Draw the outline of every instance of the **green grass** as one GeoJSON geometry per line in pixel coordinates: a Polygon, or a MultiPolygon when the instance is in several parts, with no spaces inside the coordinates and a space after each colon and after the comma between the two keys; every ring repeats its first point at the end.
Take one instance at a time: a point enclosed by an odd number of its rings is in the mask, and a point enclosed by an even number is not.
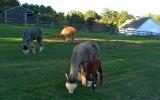
{"type": "MultiPolygon", "coordinates": [[[[0,24],[0,100],[160,100],[160,78],[159,80],[160,72],[160,40],[156,40],[133,36],[124,36],[108,35],[105,33],[95,33],[77,32],[77,38],[82,39],[99,39],[104,41],[96,41],[100,47],[100,54],[102,61],[102,66],[104,75],[103,86],[101,87],[97,87],[95,91],[93,91],[89,88],[81,87],[80,84],[73,95],[68,94],[68,92],[65,87],[65,78],[64,73],[69,73],[70,65],[70,60],[73,47],[78,43],[50,42],[45,42],[45,48],[43,52],[33,55],[31,52],[28,56],[24,56],[21,50],[21,40],[22,32],[29,26],[20,26],[0,24]]],[[[55,40],[55,35],[61,30],[59,29],[42,28],[45,33],[45,38],[49,40],[55,40]]]]}

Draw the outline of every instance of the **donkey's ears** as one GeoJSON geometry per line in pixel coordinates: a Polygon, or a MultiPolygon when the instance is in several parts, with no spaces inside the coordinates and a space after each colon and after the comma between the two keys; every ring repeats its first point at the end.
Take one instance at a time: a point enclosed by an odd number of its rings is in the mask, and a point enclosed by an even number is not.
{"type": "Polygon", "coordinates": [[[69,79],[67,73],[65,73],[65,76],[67,80],[69,79]]]}

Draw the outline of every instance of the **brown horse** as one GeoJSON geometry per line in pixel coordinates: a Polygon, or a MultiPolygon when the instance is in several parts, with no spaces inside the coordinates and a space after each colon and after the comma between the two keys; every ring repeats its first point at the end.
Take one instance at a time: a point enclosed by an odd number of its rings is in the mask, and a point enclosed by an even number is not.
{"type": "Polygon", "coordinates": [[[70,26],[66,27],[61,31],[62,32],[57,35],[56,34],[56,38],[64,38],[66,42],[69,40],[73,42],[75,38],[76,29],[73,27],[70,26]]]}
{"type": "Polygon", "coordinates": [[[84,69],[84,71],[86,74],[85,73],[86,77],[86,82],[87,82],[89,83],[85,83],[89,86],[90,86],[90,82],[93,90],[94,90],[97,82],[98,73],[100,77],[100,87],[102,85],[102,81],[103,77],[102,73],[101,62],[100,60],[94,57],[94,59],[93,59],[89,61],[88,61],[87,65],[84,69]]]}
{"type": "Polygon", "coordinates": [[[36,52],[35,50],[36,46],[34,43],[34,40],[36,40],[39,46],[39,51],[41,52],[42,51],[44,47],[43,42],[44,33],[43,32],[40,28],[38,28],[34,27],[36,28],[31,28],[24,31],[22,39],[23,39],[22,44],[22,50],[25,55],[27,55],[27,53],[28,55],[30,48],[35,55],[36,52]]]}
{"type": "Polygon", "coordinates": [[[84,42],[82,43],[81,43],[75,46],[72,53],[71,60],[70,73],[69,77],[66,73],[67,80],[66,85],[67,89],[71,92],[69,93],[73,93],[73,92],[77,86],[78,75],[78,71],[79,67],[81,69],[85,69],[87,65],[88,60],[89,61],[92,61],[94,59],[99,59],[99,48],[98,44],[97,44],[93,42],[84,42]]]}

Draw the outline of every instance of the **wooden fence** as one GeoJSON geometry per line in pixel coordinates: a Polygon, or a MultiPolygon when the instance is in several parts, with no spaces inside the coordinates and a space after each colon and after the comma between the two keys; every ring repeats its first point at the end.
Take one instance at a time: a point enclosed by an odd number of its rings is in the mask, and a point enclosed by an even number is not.
{"type": "MultiPolygon", "coordinates": [[[[27,25],[30,25],[43,27],[60,28],[63,28],[65,26],[71,26],[75,27],[78,31],[83,31],[87,32],[85,31],[95,32],[100,33],[98,32],[103,32],[107,34],[116,34],[131,35],[142,36],[150,38],[153,38],[160,39],[160,33],[151,32],[147,31],[143,31],[131,30],[121,29],[117,30],[116,28],[108,26],[98,25],[88,26],[84,24],[69,24],[71,25],[65,24],[56,24],[52,22],[38,21],[39,22],[35,22],[27,23],[27,25]]],[[[3,17],[0,17],[0,23],[4,23],[4,21],[3,17]]],[[[12,21],[13,20],[14,23],[15,20],[19,21],[17,20],[19,19],[13,19],[11,20],[10,21],[12,22],[7,22],[9,23],[12,23],[13,25],[12,21]]]]}
{"type": "MultiPolygon", "coordinates": [[[[44,27],[59,28],[63,28],[65,26],[71,26],[75,27],[78,31],[83,31],[98,32],[96,33],[101,32],[105,32],[107,34],[115,34],[117,33],[117,29],[111,26],[98,25],[94,25],[90,26],[83,24],[57,24],[53,22],[48,22],[39,20],[35,21],[26,20],[28,21],[25,23],[21,23],[18,21],[23,19],[12,18],[8,18],[7,22],[5,23],[11,24],[15,24],[13,23],[18,24],[23,24],[32,25],[44,27]]],[[[0,17],[0,22],[4,22],[4,19],[0,17]]]]}
{"type": "Polygon", "coordinates": [[[153,32],[147,31],[143,31],[133,30],[119,29],[118,32],[119,34],[128,35],[132,35],[141,36],[145,37],[152,38],[160,39],[160,33],[153,32]]]}
{"type": "Polygon", "coordinates": [[[88,26],[84,24],[55,24],[52,22],[46,22],[42,21],[44,22],[40,21],[42,22],[37,22],[36,25],[43,27],[59,28],[62,28],[66,26],[71,26],[75,27],[78,31],[84,31],[97,32],[97,33],[100,32],[105,32],[107,34],[117,34],[117,32],[116,28],[110,27],[111,26],[106,26],[98,25],[88,26]]]}

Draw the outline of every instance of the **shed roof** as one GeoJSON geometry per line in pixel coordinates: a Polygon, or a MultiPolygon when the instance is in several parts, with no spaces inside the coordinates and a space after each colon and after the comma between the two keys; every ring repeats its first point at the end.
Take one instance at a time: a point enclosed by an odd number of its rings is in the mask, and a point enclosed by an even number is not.
{"type": "Polygon", "coordinates": [[[122,28],[132,28],[136,29],[140,27],[143,23],[149,19],[151,18],[149,17],[143,17],[145,18],[140,18],[136,20],[132,20],[132,21],[128,23],[123,25],[123,26],[120,27],[122,28]]]}
{"type": "Polygon", "coordinates": [[[17,7],[13,7],[8,9],[4,11],[5,13],[12,10],[21,9],[26,13],[33,13],[33,11],[29,9],[25,8],[21,6],[15,6],[17,7]]]}

